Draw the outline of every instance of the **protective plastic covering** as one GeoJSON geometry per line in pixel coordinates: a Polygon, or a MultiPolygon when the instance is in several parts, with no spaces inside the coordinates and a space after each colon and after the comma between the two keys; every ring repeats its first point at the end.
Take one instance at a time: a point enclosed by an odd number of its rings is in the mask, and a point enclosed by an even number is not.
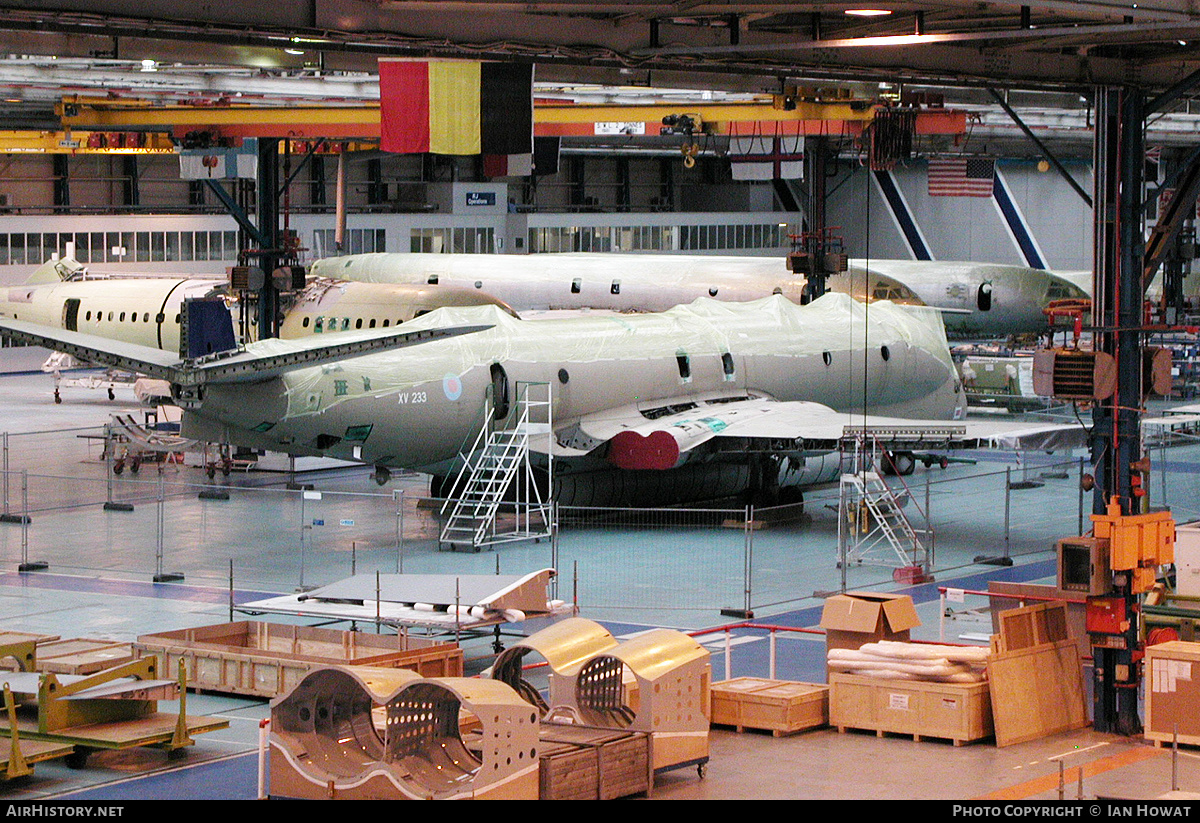
{"type": "MultiPolygon", "coordinates": [[[[451,375],[462,376],[468,369],[498,362],[555,362],[564,365],[602,361],[630,361],[670,357],[683,350],[692,355],[750,355],[801,356],[864,345],[864,337],[874,346],[893,346],[903,343],[926,351],[953,370],[940,315],[932,309],[879,302],[866,306],[840,294],[829,294],[803,307],[777,295],[746,303],[729,303],[705,298],[657,314],[580,316],[563,319],[516,320],[495,306],[439,309],[403,325],[406,331],[447,326],[491,324],[490,330],[421,345],[419,352],[398,350],[365,356],[355,362],[355,372],[367,376],[370,388],[354,385],[343,397],[329,398],[321,408],[328,409],[356,397],[389,395],[451,375]]],[[[315,412],[310,398],[318,393],[326,366],[295,370],[285,376],[289,417],[315,412]]],[[[262,341],[247,348],[257,356],[295,351],[298,346],[334,343],[340,336],[327,334],[315,341],[262,341]]]]}

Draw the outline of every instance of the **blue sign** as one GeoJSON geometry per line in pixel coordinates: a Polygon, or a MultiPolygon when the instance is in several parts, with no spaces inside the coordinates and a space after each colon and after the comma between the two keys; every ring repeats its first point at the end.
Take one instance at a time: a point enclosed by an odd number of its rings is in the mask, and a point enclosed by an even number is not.
{"type": "Polygon", "coordinates": [[[323,519],[314,519],[313,521],[313,525],[316,526],[322,526],[325,524],[323,519]]]}
{"type": "Polygon", "coordinates": [[[496,206],[496,192],[466,192],[466,206],[496,206]]]}

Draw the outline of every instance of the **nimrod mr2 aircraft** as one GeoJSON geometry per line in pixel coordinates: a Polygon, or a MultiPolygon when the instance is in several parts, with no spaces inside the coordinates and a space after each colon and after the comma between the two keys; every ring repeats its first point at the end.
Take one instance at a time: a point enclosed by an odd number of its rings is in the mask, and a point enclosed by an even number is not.
{"type": "Polygon", "coordinates": [[[0,317],[0,328],[10,337],[167,380],[184,412],[182,432],[186,437],[295,454],[328,456],[452,477],[492,406],[500,425],[512,420],[521,383],[549,385],[554,425],[540,450],[554,456],[554,494],[563,503],[651,505],[831,480],[837,473],[836,453],[849,427],[872,428],[892,450],[937,431],[938,444],[1050,448],[1077,445],[1081,429],[962,421],[965,402],[938,312],[881,302],[865,306],[842,294],[828,294],[802,307],[777,295],[741,305],[704,299],[660,313],[517,320],[496,306],[439,309],[395,329],[256,342],[239,350],[187,361],[155,350],[0,317]],[[781,472],[785,458],[800,471],[781,472]]]}
{"type": "MultiPolygon", "coordinates": [[[[226,300],[232,309],[234,303],[224,279],[193,277],[107,276],[90,274],[74,259],[50,261],[37,269],[25,284],[0,289],[0,315],[173,352],[180,351],[180,317],[186,302],[192,299],[226,300]]],[[[491,295],[450,285],[361,283],[320,277],[311,279],[303,290],[287,296],[279,336],[288,339],[316,334],[392,327],[441,307],[493,304],[514,313],[491,295]]]]}
{"type": "MultiPolygon", "coordinates": [[[[800,303],[805,279],[788,271],[785,258],[627,253],[565,253],[518,255],[376,253],[325,258],[310,265],[311,274],[374,283],[440,284],[487,292],[519,311],[590,308],[623,311],[662,311],[704,296],[726,301],[747,301],[778,294],[800,303]]],[[[1069,281],[1045,270],[991,263],[851,259],[846,273],[830,276],[826,288],[867,301],[880,300],[939,308],[948,332],[954,336],[991,337],[1044,332],[1048,322],[1042,310],[1053,300],[1087,298],[1087,293],[1069,281]]]]}

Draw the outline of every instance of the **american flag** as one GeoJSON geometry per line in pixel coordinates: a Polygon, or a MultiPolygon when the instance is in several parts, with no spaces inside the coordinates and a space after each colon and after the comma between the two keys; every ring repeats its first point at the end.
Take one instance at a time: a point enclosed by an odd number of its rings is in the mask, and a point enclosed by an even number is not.
{"type": "Polygon", "coordinates": [[[953,159],[929,159],[928,164],[928,195],[933,196],[961,196],[990,197],[993,192],[995,167],[993,158],[955,158],[953,159]]]}

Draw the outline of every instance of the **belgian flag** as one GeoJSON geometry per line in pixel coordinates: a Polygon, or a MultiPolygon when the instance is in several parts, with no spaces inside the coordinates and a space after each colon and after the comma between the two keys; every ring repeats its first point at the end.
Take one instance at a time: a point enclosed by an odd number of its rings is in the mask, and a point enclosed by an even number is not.
{"type": "Polygon", "coordinates": [[[380,60],[381,149],[397,153],[430,153],[454,155],[500,155],[533,154],[533,66],[529,64],[446,60],[440,61],[380,60]]]}

